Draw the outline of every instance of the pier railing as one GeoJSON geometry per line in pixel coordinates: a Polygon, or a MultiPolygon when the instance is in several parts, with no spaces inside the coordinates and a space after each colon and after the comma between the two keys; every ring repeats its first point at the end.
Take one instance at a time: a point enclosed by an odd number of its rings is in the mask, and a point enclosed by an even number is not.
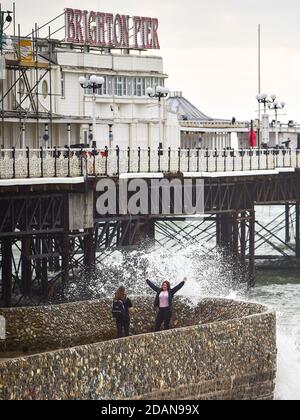
{"type": "Polygon", "coordinates": [[[279,149],[247,150],[208,150],[198,149],[194,150],[172,149],[132,149],[122,150],[118,148],[114,149],[75,149],[71,148],[37,149],[28,149],[24,150],[12,148],[14,149],[1,149],[0,154],[0,180],[35,178],[70,178],[86,176],[116,176],[129,173],[175,173],[179,172],[188,173],[231,173],[255,171],[269,171],[284,168],[300,168],[300,150],[279,149]]]}

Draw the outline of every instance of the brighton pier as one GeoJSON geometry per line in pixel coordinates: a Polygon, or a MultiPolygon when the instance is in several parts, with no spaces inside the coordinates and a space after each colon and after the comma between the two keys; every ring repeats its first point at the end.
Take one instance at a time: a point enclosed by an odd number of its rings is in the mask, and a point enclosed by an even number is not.
{"type": "MultiPolygon", "coordinates": [[[[0,161],[1,217],[0,232],[2,256],[2,299],[4,307],[46,303],[55,293],[56,287],[61,291],[71,277],[80,276],[81,272],[91,269],[105,258],[106,251],[137,248],[148,238],[154,243],[165,240],[171,243],[185,239],[197,241],[208,232],[205,222],[209,221],[213,231],[214,247],[221,249],[238,265],[243,266],[247,273],[249,287],[255,284],[256,221],[255,206],[276,204],[295,208],[296,222],[294,256],[300,259],[300,152],[289,150],[204,151],[200,150],[121,150],[117,148],[113,150],[105,149],[101,151],[95,149],[3,150],[0,161]],[[141,179],[148,183],[151,192],[151,179],[188,179],[194,182],[198,179],[204,180],[204,214],[198,215],[199,226],[191,233],[188,226],[175,230],[164,227],[163,222],[176,223],[193,218],[193,222],[197,221],[197,215],[178,214],[174,212],[175,204],[171,202],[169,214],[164,213],[160,205],[160,214],[125,214],[119,211],[119,202],[116,214],[99,215],[96,210],[97,199],[101,193],[96,189],[98,180],[111,179],[118,184],[120,178],[141,179]],[[156,236],[157,230],[160,234],[160,240],[156,236]]],[[[289,229],[290,220],[287,216],[285,230],[289,229]]],[[[151,210],[151,193],[148,206],[151,210]]]]}

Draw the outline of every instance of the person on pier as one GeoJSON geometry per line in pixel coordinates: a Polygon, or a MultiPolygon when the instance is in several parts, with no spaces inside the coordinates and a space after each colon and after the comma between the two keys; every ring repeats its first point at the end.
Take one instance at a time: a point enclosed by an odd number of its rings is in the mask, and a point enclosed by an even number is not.
{"type": "Polygon", "coordinates": [[[114,298],[112,308],[112,314],[116,322],[117,330],[117,338],[127,337],[129,336],[130,322],[130,310],[133,306],[132,302],[127,296],[126,292],[125,287],[121,286],[117,291],[114,298]]]}
{"type": "Polygon", "coordinates": [[[171,288],[170,282],[166,281],[159,287],[155,285],[148,279],[146,279],[146,282],[151,289],[156,292],[156,296],[154,304],[155,308],[158,308],[158,311],[155,324],[155,332],[160,331],[163,323],[164,325],[164,330],[170,330],[170,324],[172,316],[172,305],[174,296],[177,292],[183,288],[188,278],[184,278],[184,280],[174,288],[171,288]]]}

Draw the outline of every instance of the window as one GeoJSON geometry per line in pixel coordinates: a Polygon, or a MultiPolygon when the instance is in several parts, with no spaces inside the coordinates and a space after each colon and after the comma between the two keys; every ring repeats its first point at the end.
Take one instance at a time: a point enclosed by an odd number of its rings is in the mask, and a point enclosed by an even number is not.
{"type": "Polygon", "coordinates": [[[64,98],[65,98],[65,73],[61,71],[61,97],[64,98]]]}
{"type": "Polygon", "coordinates": [[[144,78],[142,78],[142,83],[141,90],[142,88],[141,92],[141,96],[145,96],[146,92],[146,79],[144,78]]]}
{"type": "Polygon", "coordinates": [[[126,80],[126,86],[127,92],[127,96],[132,96],[133,94],[133,78],[129,77],[127,77],[126,80]]]}
{"type": "Polygon", "coordinates": [[[136,78],[134,78],[134,96],[136,96],[141,97],[142,95],[142,78],[138,77],[136,78]]]}
{"type": "Polygon", "coordinates": [[[116,95],[119,96],[123,96],[123,86],[124,78],[122,77],[117,77],[116,80],[116,95]]]}
{"type": "Polygon", "coordinates": [[[23,80],[21,79],[19,82],[19,92],[20,96],[23,96],[25,93],[25,84],[23,80]]]}
{"type": "Polygon", "coordinates": [[[127,96],[127,90],[126,77],[122,77],[122,86],[123,96],[127,96]]]}
{"type": "Polygon", "coordinates": [[[46,99],[48,96],[49,91],[48,86],[48,84],[46,80],[44,80],[42,84],[42,94],[44,99],[46,99]]]}
{"type": "Polygon", "coordinates": [[[150,87],[152,87],[152,79],[149,77],[148,76],[145,80],[146,85],[146,89],[150,87]]]}
{"type": "Polygon", "coordinates": [[[113,78],[112,76],[108,76],[106,77],[107,83],[106,93],[108,96],[112,96],[113,94],[113,78]]]}
{"type": "Polygon", "coordinates": [[[128,95],[127,80],[129,78],[123,77],[116,77],[115,80],[115,92],[116,96],[126,96],[128,95]]]}
{"type": "MultiPolygon", "coordinates": [[[[156,77],[136,77],[114,76],[102,76],[104,79],[104,83],[101,87],[97,89],[96,94],[100,96],[111,96],[115,95],[119,97],[129,97],[127,96],[145,97],[147,88],[151,87],[155,89],[159,85],[164,86],[164,79],[156,77]]],[[[94,91],[90,88],[85,88],[85,95],[92,95],[94,91]]],[[[86,75],[86,78],[89,79],[91,75],[86,75]]]]}

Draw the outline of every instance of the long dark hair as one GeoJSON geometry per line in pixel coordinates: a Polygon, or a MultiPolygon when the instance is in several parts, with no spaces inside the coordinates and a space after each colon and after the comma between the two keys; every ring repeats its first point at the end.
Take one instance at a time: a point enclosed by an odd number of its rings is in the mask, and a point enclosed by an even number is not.
{"type": "MultiPolygon", "coordinates": [[[[162,287],[164,284],[168,285],[167,286],[169,292],[171,288],[171,285],[169,281],[164,281],[162,284],[162,287]]],[[[162,288],[161,286],[161,290],[163,290],[163,286],[162,288]]]]}
{"type": "Polygon", "coordinates": [[[122,286],[116,291],[115,295],[114,300],[125,300],[127,298],[126,291],[124,286],[122,286]]]}

